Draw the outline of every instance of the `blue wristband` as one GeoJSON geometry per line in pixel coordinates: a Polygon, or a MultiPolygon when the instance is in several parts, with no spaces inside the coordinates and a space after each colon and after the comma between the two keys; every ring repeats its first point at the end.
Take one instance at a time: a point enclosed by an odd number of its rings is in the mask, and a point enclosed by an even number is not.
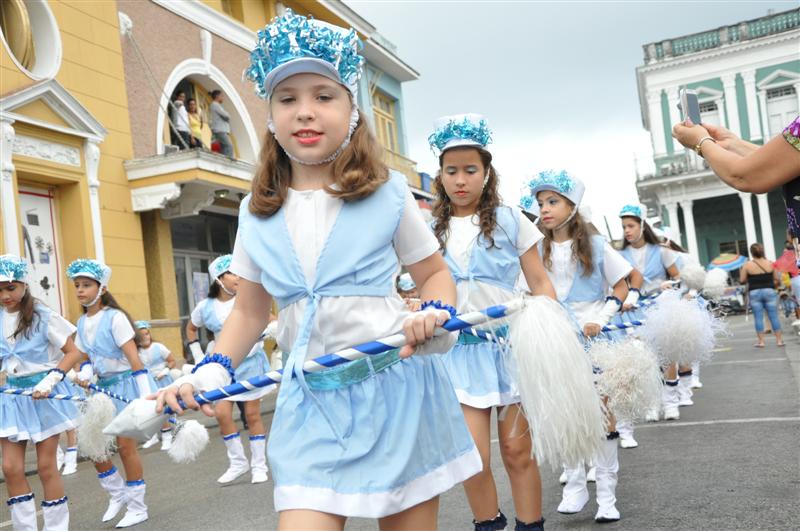
{"type": "Polygon", "coordinates": [[[212,363],[217,363],[227,370],[231,378],[232,384],[235,380],[235,370],[232,366],[232,362],[230,358],[220,353],[215,353],[212,355],[206,357],[191,370],[193,375],[201,366],[212,363]]]}
{"type": "Polygon", "coordinates": [[[447,311],[450,315],[451,319],[457,316],[457,312],[456,308],[450,305],[445,304],[440,300],[432,301],[434,300],[430,300],[422,303],[419,311],[423,311],[427,308],[432,307],[438,309],[447,311]]]}
{"type": "Polygon", "coordinates": [[[91,361],[85,361],[80,364],[79,369],[80,370],[86,365],[88,364],[91,365],[91,361]]]}
{"type": "Polygon", "coordinates": [[[147,374],[148,372],[146,368],[145,368],[138,370],[131,373],[131,375],[135,377],[136,376],[143,374],[147,374]]]}

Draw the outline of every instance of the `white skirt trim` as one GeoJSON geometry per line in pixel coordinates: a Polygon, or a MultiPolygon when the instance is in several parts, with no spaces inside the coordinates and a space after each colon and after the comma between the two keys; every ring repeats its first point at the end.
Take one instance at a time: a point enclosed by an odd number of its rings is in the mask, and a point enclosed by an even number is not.
{"type": "Polygon", "coordinates": [[[461,389],[454,389],[459,403],[478,409],[486,409],[494,407],[501,407],[521,403],[520,395],[516,393],[503,393],[495,392],[479,396],[474,396],[461,389]]]}
{"type": "Polygon", "coordinates": [[[464,454],[424,475],[414,479],[402,487],[383,492],[367,493],[339,493],[331,489],[296,485],[290,486],[276,486],[274,493],[275,510],[279,512],[296,509],[306,509],[349,517],[380,518],[396,514],[435,497],[476,474],[482,470],[482,462],[477,447],[473,446],[471,450],[464,454]]]}
{"type": "Polygon", "coordinates": [[[7,438],[14,442],[29,440],[37,444],[53,436],[78,427],[79,423],[79,419],[75,419],[66,421],[41,432],[31,433],[26,430],[20,431],[17,427],[12,427],[0,430],[0,438],[7,438]]]}

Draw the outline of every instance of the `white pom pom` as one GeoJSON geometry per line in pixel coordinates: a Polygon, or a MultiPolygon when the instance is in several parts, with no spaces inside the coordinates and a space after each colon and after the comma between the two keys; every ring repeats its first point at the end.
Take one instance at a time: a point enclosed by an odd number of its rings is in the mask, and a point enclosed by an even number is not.
{"type": "Polygon", "coordinates": [[[593,363],[602,369],[602,373],[596,377],[596,385],[601,394],[608,397],[608,407],[616,417],[633,421],[645,417],[646,413],[660,404],[662,388],[661,375],[656,357],[643,341],[633,338],[618,342],[598,341],[593,344],[589,353],[593,363]]]}
{"type": "Polygon", "coordinates": [[[205,448],[209,441],[209,436],[205,427],[196,420],[188,420],[177,425],[172,445],[168,452],[171,459],[176,463],[183,464],[195,461],[199,455],[205,448]]]}
{"type": "Polygon", "coordinates": [[[184,375],[183,371],[182,370],[173,368],[172,370],[171,368],[169,373],[173,380],[176,380],[184,375]]]}
{"type": "Polygon", "coordinates": [[[116,413],[116,409],[111,399],[107,395],[100,393],[94,393],[84,403],[82,419],[77,431],[79,453],[96,463],[108,460],[114,452],[115,438],[104,434],[103,429],[113,420],[116,413]]]}
{"type": "Polygon", "coordinates": [[[194,369],[195,365],[186,363],[184,363],[181,368],[182,375],[186,375],[191,374],[193,369],[194,369]]]}
{"type": "Polygon", "coordinates": [[[703,289],[706,276],[706,273],[700,265],[694,262],[690,261],[681,268],[680,273],[681,279],[689,289],[699,290],[703,289]]]}
{"type": "Polygon", "coordinates": [[[727,286],[728,276],[727,272],[719,268],[714,268],[707,273],[703,289],[703,296],[708,299],[717,300],[722,297],[727,286]]]}
{"type": "Polygon", "coordinates": [[[716,335],[724,330],[724,324],[713,316],[694,299],[681,299],[679,292],[668,291],[661,294],[654,305],[645,310],[645,323],[639,330],[639,335],[660,359],[679,364],[686,365],[696,362],[704,362],[710,360],[716,341],[716,335]]]}
{"type": "Polygon", "coordinates": [[[593,383],[592,367],[567,313],[558,303],[546,297],[526,297],[525,308],[511,316],[510,329],[511,355],[508,356],[510,369],[520,393],[522,407],[530,426],[534,453],[539,463],[549,462],[554,469],[564,463],[576,463],[590,460],[599,448],[606,433],[602,404],[593,383]]]}

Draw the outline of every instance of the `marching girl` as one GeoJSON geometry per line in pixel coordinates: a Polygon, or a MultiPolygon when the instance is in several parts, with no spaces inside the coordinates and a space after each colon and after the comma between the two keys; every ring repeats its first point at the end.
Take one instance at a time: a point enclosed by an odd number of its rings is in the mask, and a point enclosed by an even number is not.
{"type": "MultiPolygon", "coordinates": [[[[154,341],[150,333],[150,322],[142,320],[133,323],[136,330],[136,342],[141,360],[155,381],[157,388],[163,388],[174,382],[169,370],[174,368],[176,364],[174,357],[165,345],[154,341]]],[[[161,428],[162,452],[170,449],[172,442],[172,432],[171,425],[168,420],[161,428]]],[[[158,442],[158,434],[155,434],[151,439],[144,443],[143,448],[149,448],[158,442]]]]}
{"type": "MultiPolygon", "coordinates": [[[[485,149],[491,134],[481,115],[467,114],[438,119],[429,140],[431,147],[439,150],[440,173],[434,184],[437,197],[433,212],[433,229],[457,286],[459,313],[473,311],[504,302],[514,297],[516,282],[522,269],[532,294],[556,297],[535,245],[543,237],[534,224],[517,209],[502,205],[498,190],[498,176],[492,164],[492,154],[485,149]]],[[[473,515],[475,531],[506,529],[506,517],[500,510],[490,463],[491,414],[493,408],[498,408],[498,430],[501,454],[511,485],[516,514],[516,530],[543,529],[541,483],[537,462],[531,456],[531,439],[528,426],[519,406],[520,399],[506,367],[503,349],[496,343],[461,334],[456,345],[445,355],[444,361],[459,400],[468,426],[481,455],[483,471],[463,483],[473,515]]]]}
{"type": "Polygon", "coordinates": [[[0,447],[2,455],[2,466],[9,497],[6,501],[14,531],[34,531],[38,529],[34,495],[25,476],[25,451],[29,441],[35,444],[38,474],[44,490],[44,498],[41,503],[45,531],[66,531],[69,526],[69,512],[62,480],[58,471],[56,454],[60,433],[76,428],[80,415],[73,401],[39,399],[51,393],[71,394],[64,380],[66,372],[82,357],[71,338],[76,328],[60,315],[33,297],[28,287],[28,266],[26,260],[14,255],[1,255],[0,260],[0,352],[0,369],[7,373],[6,385],[10,388],[33,388],[34,398],[0,393],[0,447]]]}
{"type": "MultiPolygon", "coordinates": [[[[68,266],[66,273],[75,286],[77,298],[84,311],[77,324],[76,347],[85,354],[77,378],[79,384],[86,386],[94,374],[98,377],[96,385],[128,399],[142,398],[152,393],[155,384],[141,360],[135,342],[135,332],[130,317],[119,305],[108,289],[112,269],[100,261],[89,259],[77,259],[68,266]]],[[[123,479],[111,460],[94,463],[101,485],[110,497],[107,509],[102,517],[104,523],[115,518],[123,507],[127,507],[126,513],[115,527],[120,528],[132,526],[148,519],[147,507],[144,501],[146,487],[143,477],[143,471],[136,440],[124,437],[117,437],[117,445],[127,481],[123,479]]],[[[113,400],[118,413],[127,405],[122,401],[113,400]]]]}
{"type": "MultiPolygon", "coordinates": [[[[618,313],[627,294],[626,280],[633,268],[595,231],[579,212],[585,189],[583,182],[564,171],[558,172],[547,171],[539,173],[529,184],[531,197],[525,200],[532,205],[545,237],[540,244],[542,259],[559,299],[573,315],[587,341],[601,337],[611,339],[610,334],[602,332],[602,328],[618,313]],[[607,297],[610,288],[612,295],[607,297]]],[[[595,520],[602,523],[620,520],[615,495],[619,465],[617,452],[618,434],[613,413],[609,411],[607,415],[607,438],[594,460],[596,479],[596,496],[598,507],[595,520]]],[[[570,463],[566,468],[566,480],[558,512],[568,514],[579,513],[589,500],[585,465],[581,463],[576,466],[570,463]]]]}
{"type": "Polygon", "coordinates": [[[268,101],[270,116],[251,195],[242,204],[232,270],[241,276],[235,306],[217,340],[215,352],[194,372],[159,394],[158,401],[176,408],[178,395],[194,408],[193,391],[224,386],[266,326],[273,296],[279,302],[278,345],[288,356],[270,434],[269,455],[275,484],[274,503],[280,515],[278,529],[342,530],[348,517],[378,518],[382,530],[437,529],[438,495],[478,472],[482,464],[439,356],[422,355],[449,350],[455,334],[433,337],[434,328],[454,314],[455,289],[434,237],[430,234],[403,176],[387,170],[378,144],[357,106],[357,87],[363,64],[356,33],[286,11],[260,32],[248,77],[256,83],[257,93],[268,101]],[[403,329],[408,342],[404,347],[307,375],[301,369],[306,360],[389,335],[403,329]],[[425,309],[414,313],[407,311],[393,284],[400,258],[416,284],[425,309]]]}
{"type": "MultiPolygon", "coordinates": [[[[640,297],[650,297],[671,286],[670,280],[679,280],[680,276],[677,254],[661,244],[653,230],[646,221],[646,206],[639,204],[634,205],[626,205],[621,209],[620,214],[624,236],[622,255],[640,274],[630,282],[630,291],[623,308],[624,312],[632,308],[638,303],[640,297]]],[[[676,420],[680,418],[679,407],[680,398],[678,386],[679,378],[677,364],[671,364],[663,368],[664,385],[662,395],[662,410],[664,420],[676,420]]],[[[659,421],[659,411],[653,411],[646,416],[648,421],[659,421]]]]}
{"type": "MultiPolygon", "coordinates": [[[[226,448],[230,466],[217,481],[221,484],[230,483],[247,472],[251,471],[251,483],[265,483],[268,478],[268,469],[266,461],[266,431],[261,415],[261,398],[276,387],[268,386],[240,395],[233,396],[216,404],[214,410],[226,448]],[[244,402],[244,414],[249,435],[251,459],[248,465],[240,436],[233,418],[233,402],[244,402]]],[[[215,259],[209,266],[211,281],[207,298],[203,300],[196,306],[186,327],[186,334],[193,353],[199,348],[198,335],[199,328],[205,327],[217,337],[233,308],[240,280],[238,276],[230,272],[231,255],[224,255],[215,259]]],[[[264,374],[270,369],[261,338],[250,349],[248,355],[236,369],[235,380],[239,381],[264,374]]],[[[200,355],[195,355],[195,359],[200,359],[200,355]]]]}

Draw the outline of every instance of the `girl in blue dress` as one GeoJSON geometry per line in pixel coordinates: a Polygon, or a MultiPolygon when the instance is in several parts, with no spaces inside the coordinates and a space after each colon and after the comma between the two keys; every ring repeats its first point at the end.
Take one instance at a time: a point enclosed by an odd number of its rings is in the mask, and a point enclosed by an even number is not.
{"type": "Polygon", "coordinates": [[[35,398],[0,393],[0,448],[2,456],[2,468],[9,497],[7,503],[14,531],[38,530],[35,499],[25,475],[25,452],[29,441],[35,446],[38,474],[44,490],[44,499],[41,503],[45,531],[67,531],[69,524],[69,512],[63,483],[57,467],[56,453],[60,434],[77,426],[80,414],[73,401],[39,399],[51,393],[72,394],[64,379],[67,371],[82,357],[72,338],[76,328],[60,315],[33,297],[28,286],[28,264],[22,257],[7,254],[0,257],[0,369],[7,374],[6,386],[10,388],[33,389],[35,398]]]}
{"type": "Polygon", "coordinates": [[[239,229],[231,271],[241,276],[236,302],[217,341],[215,352],[193,373],[158,394],[159,405],[177,406],[178,395],[194,408],[193,392],[226,385],[267,324],[273,296],[279,305],[277,343],[288,356],[270,434],[268,454],[275,484],[274,504],[280,514],[278,529],[342,530],[348,517],[378,518],[382,530],[433,530],[437,528],[438,495],[481,470],[481,462],[440,358],[423,354],[448,351],[454,340],[452,333],[432,338],[435,326],[450,317],[456,293],[451,277],[403,176],[387,170],[379,145],[358,108],[357,88],[363,65],[357,33],[293,14],[289,9],[260,32],[248,76],[268,103],[270,117],[251,194],[241,204],[239,229]],[[392,334],[404,330],[408,343],[403,347],[306,376],[301,367],[311,358],[392,334]],[[393,287],[400,259],[418,287],[424,310],[410,313],[393,287]]]}
{"type": "MultiPolygon", "coordinates": [[[[133,323],[136,330],[136,342],[141,360],[155,381],[157,388],[163,388],[175,382],[169,371],[176,366],[175,359],[167,347],[161,343],[153,340],[150,331],[150,323],[144,320],[140,320],[133,323]]],[[[168,419],[161,428],[161,451],[167,451],[172,445],[172,426],[168,419]]],[[[155,434],[152,438],[143,444],[143,448],[149,448],[158,442],[160,434],[155,434]]]]}
{"type": "MultiPolygon", "coordinates": [[[[89,259],[77,259],[68,266],[66,274],[73,282],[78,300],[84,311],[77,324],[76,346],[84,355],[77,378],[85,386],[93,376],[97,376],[97,385],[127,399],[143,398],[153,392],[155,383],[140,359],[135,340],[135,331],[129,315],[122,309],[108,289],[112,269],[100,261],[89,259]]],[[[124,437],[117,437],[117,447],[125,470],[126,482],[111,460],[94,463],[101,485],[111,498],[101,521],[108,522],[115,518],[123,507],[127,507],[126,513],[115,527],[119,528],[133,526],[148,519],[147,507],[144,501],[146,487],[143,477],[143,471],[136,440],[124,437]]],[[[118,413],[125,408],[126,403],[113,399],[118,413]]]]}
{"type": "MultiPolygon", "coordinates": [[[[491,137],[486,121],[477,113],[439,118],[429,139],[431,147],[439,151],[440,171],[434,183],[437,199],[433,212],[432,227],[457,286],[459,313],[474,311],[505,302],[515,297],[515,286],[521,270],[527,282],[526,289],[537,295],[556,297],[535,245],[543,235],[519,209],[502,205],[498,190],[498,176],[492,164],[492,154],[485,148],[491,137]]],[[[542,529],[541,484],[537,462],[531,456],[531,438],[527,422],[519,406],[520,398],[506,366],[507,355],[497,343],[461,333],[456,345],[444,356],[444,363],[454,386],[468,426],[481,455],[484,470],[463,483],[477,531],[489,531],[506,528],[506,516],[500,511],[496,487],[491,468],[491,415],[494,408],[498,409],[497,429],[500,442],[500,453],[510,481],[516,514],[516,530],[542,529]]],[[[505,328],[492,330],[502,336],[505,328]]]]}
{"type": "MultiPolygon", "coordinates": [[[[251,474],[251,484],[267,482],[268,474],[266,451],[266,429],[261,416],[261,398],[276,388],[274,385],[256,389],[247,393],[233,396],[216,404],[214,409],[229,461],[229,467],[217,481],[221,484],[231,483],[249,470],[251,474]],[[244,415],[247,422],[251,459],[249,465],[241,439],[233,418],[233,402],[244,403],[244,415]]],[[[211,281],[207,298],[197,304],[186,327],[186,334],[193,353],[199,350],[201,354],[195,355],[195,359],[201,359],[204,355],[199,345],[198,332],[201,327],[205,327],[217,337],[233,308],[240,280],[238,276],[230,272],[232,255],[222,255],[209,264],[209,274],[211,281]]],[[[234,378],[239,381],[261,375],[269,371],[270,366],[263,348],[263,338],[259,338],[252,347],[247,356],[237,368],[234,378]]]]}

